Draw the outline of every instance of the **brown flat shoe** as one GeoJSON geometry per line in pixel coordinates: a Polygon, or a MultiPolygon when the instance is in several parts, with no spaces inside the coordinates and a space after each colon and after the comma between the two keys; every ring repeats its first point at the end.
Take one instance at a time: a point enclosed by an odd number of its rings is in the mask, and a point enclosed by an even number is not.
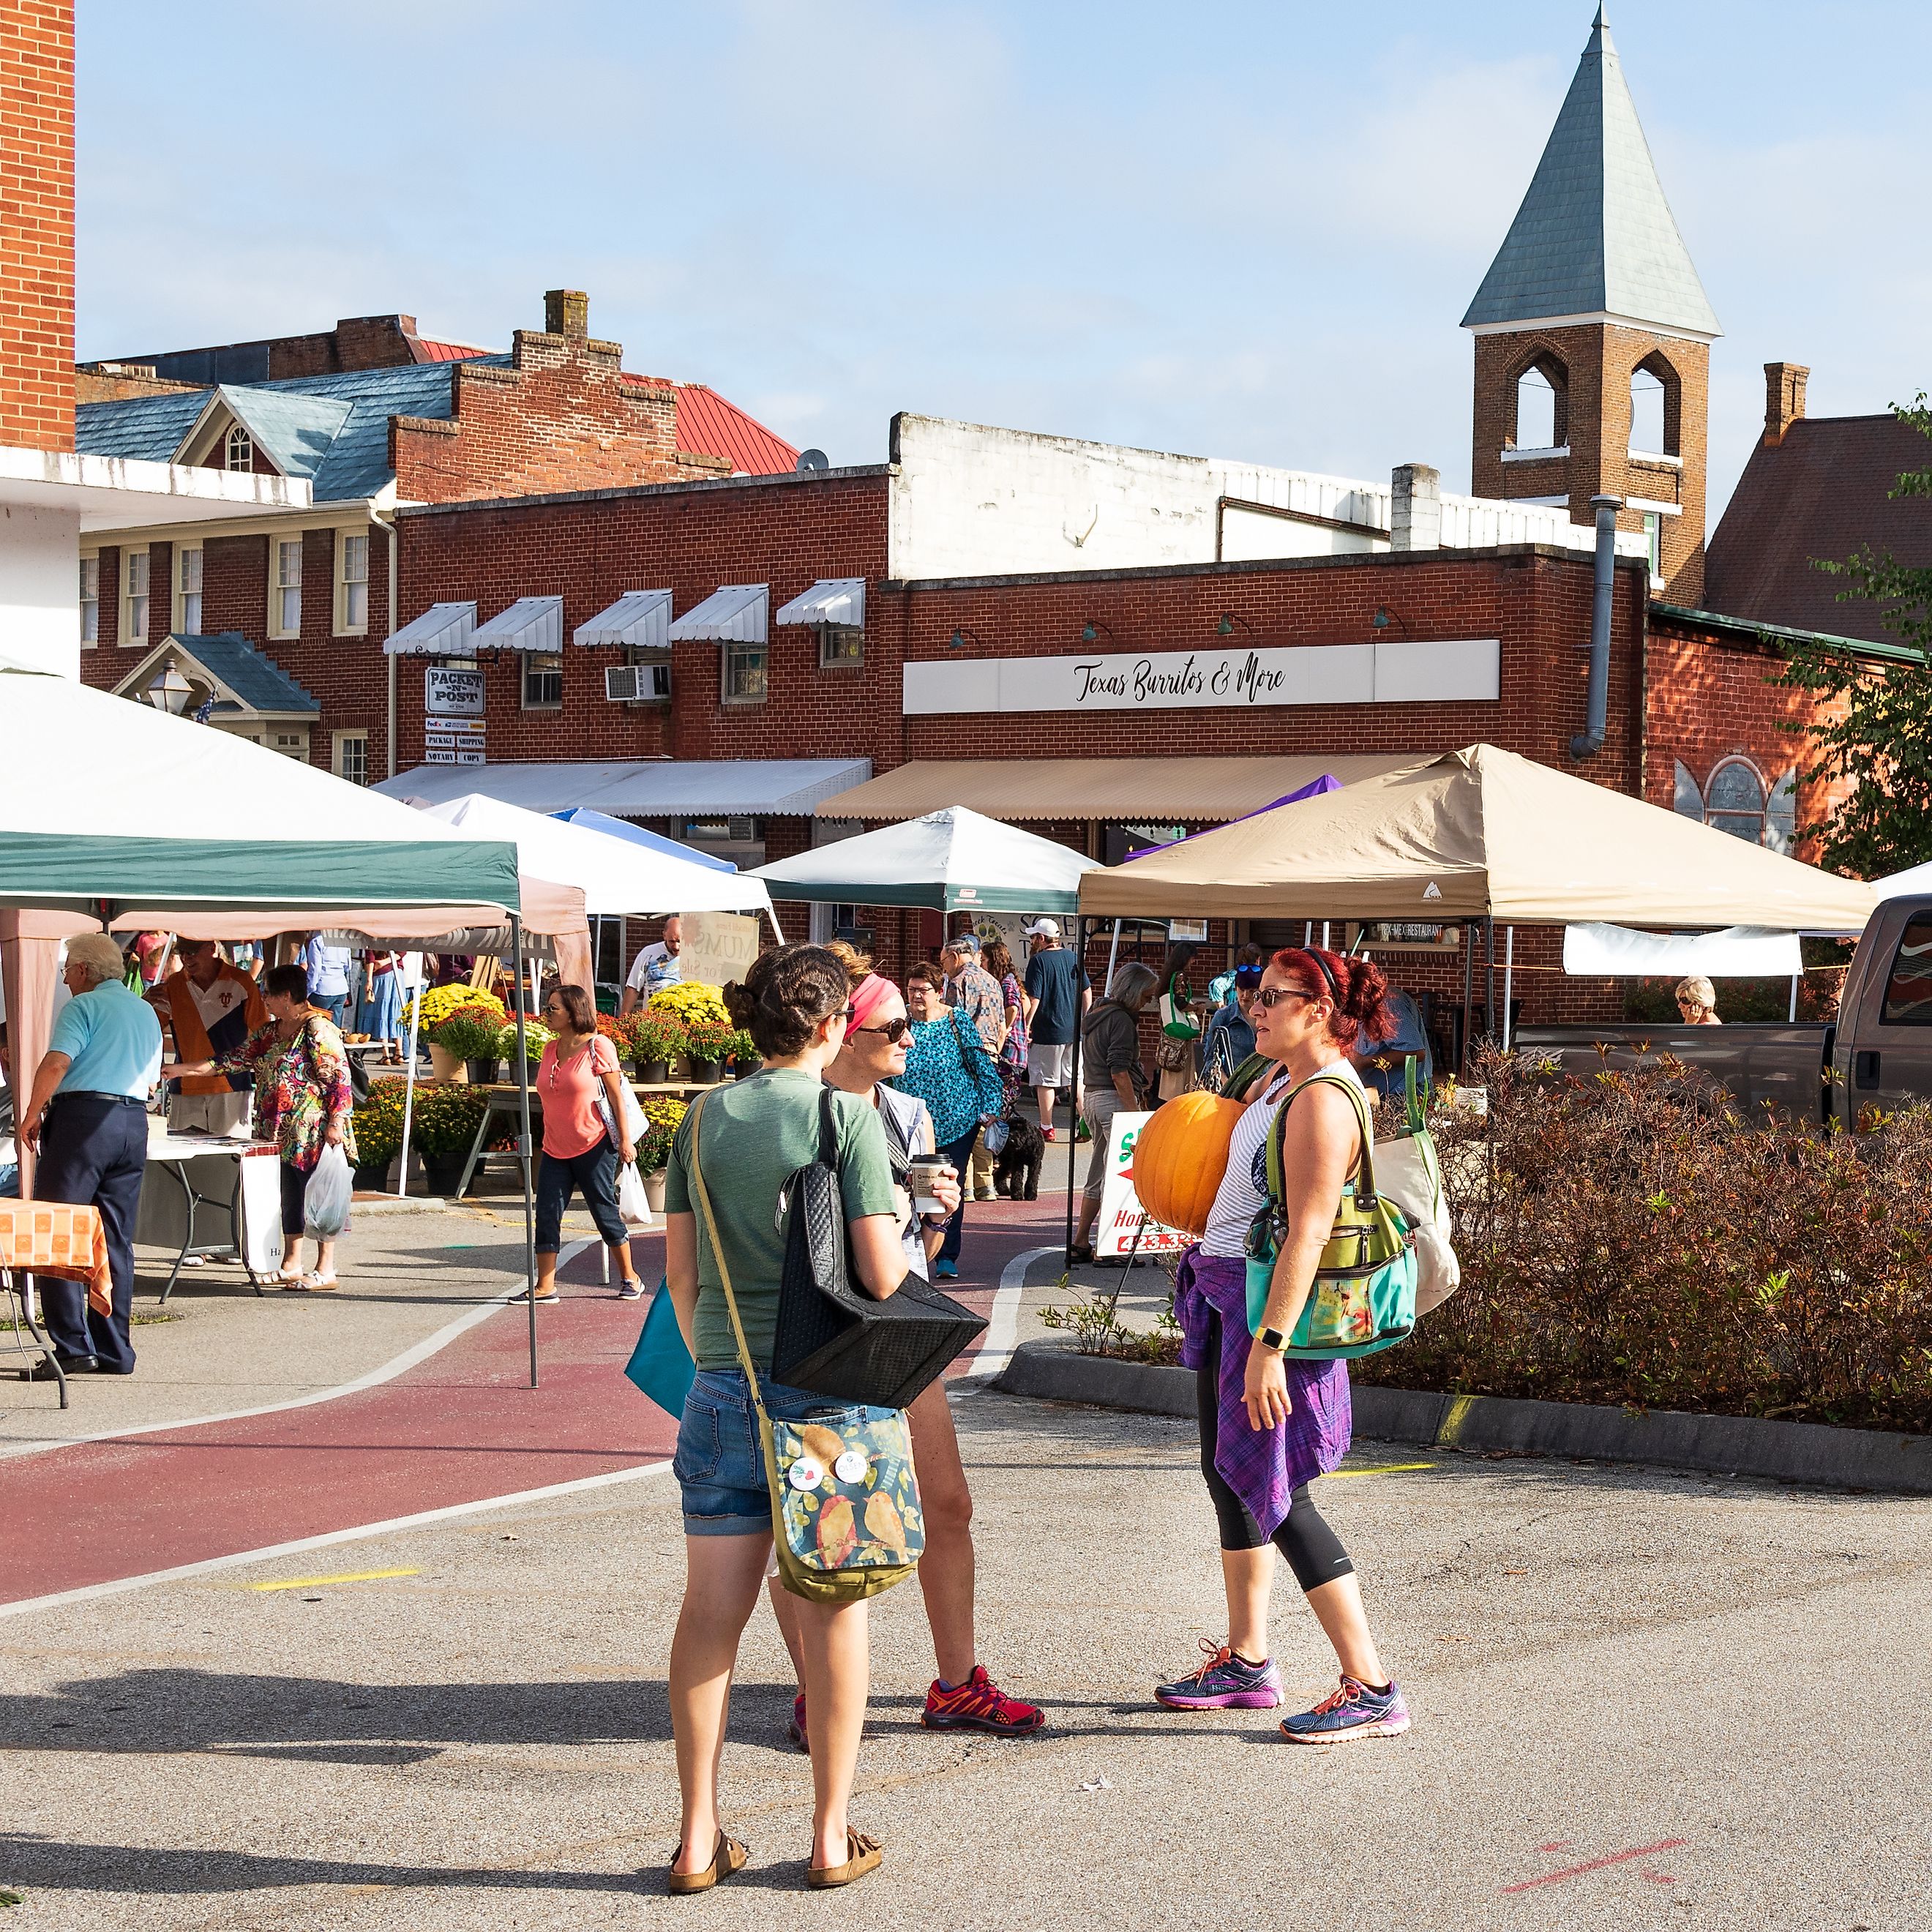
{"type": "Polygon", "coordinates": [[[808,1867],[808,1885],[813,1888],[831,1888],[850,1884],[879,1866],[883,1856],[880,1844],[858,1831],[848,1828],[848,1859],[840,1865],[824,1868],[808,1867]]]}
{"type": "MultiPolygon", "coordinates": [[[[700,1872],[682,1874],[674,1869],[668,1873],[668,1892],[674,1896],[692,1894],[712,1888],[722,1878],[734,1875],[743,1868],[748,1857],[745,1846],[727,1835],[722,1829],[718,1832],[715,1856],[711,1866],[700,1872]]],[[[674,1852],[672,1862],[674,1866],[681,1846],[674,1852]]]]}

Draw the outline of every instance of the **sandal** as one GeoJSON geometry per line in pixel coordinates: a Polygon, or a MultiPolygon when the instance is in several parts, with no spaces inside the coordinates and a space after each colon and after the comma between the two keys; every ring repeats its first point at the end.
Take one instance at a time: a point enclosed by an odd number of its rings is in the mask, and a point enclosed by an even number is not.
{"type": "MultiPolygon", "coordinates": [[[[668,1891],[671,1895],[689,1894],[712,1888],[720,1880],[735,1874],[744,1867],[748,1856],[746,1847],[721,1830],[718,1832],[714,1860],[710,1867],[698,1873],[681,1874],[672,1868],[668,1874],[668,1891]]],[[[681,1845],[673,1853],[672,1864],[674,1868],[676,1857],[682,1848],[681,1845]]]]}
{"type": "Polygon", "coordinates": [[[338,1278],[333,1275],[324,1276],[312,1271],[284,1284],[291,1292],[314,1293],[335,1292],[338,1286],[338,1278]]]}
{"type": "Polygon", "coordinates": [[[848,1860],[839,1865],[824,1868],[808,1867],[808,1886],[813,1888],[830,1888],[850,1884],[878,1866],[883,1856],[880,1844],[855,1829],[848,1828],[848,1860]]]}

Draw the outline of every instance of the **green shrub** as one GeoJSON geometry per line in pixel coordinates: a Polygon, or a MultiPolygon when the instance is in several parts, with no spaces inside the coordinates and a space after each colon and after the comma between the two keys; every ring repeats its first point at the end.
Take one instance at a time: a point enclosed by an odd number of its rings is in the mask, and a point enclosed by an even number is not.
{"type": "Polygon", "coordinates": [[[404,1079],[392,1077],[374,1080],[368,1097],[356,1104],[352,1112],[352,1124],[361,1165],[371,1167],[387,1164],[400,1150],[406,1086],[404,1079]]]}
{"type": "Polygon", "coordinates": [[[447,1157],[468,1153],[488,1106],[485,1090],[461,1083],[419,1084],[416,1093],[412,1129],[412,1148],[426,1157],[447,1157]]]}
{"type": "Polygon", "coordinates": [[[1528,1055],[1486,1056],[1474,1076],[1488,1088],[1488,1113],[1442,1114],[1438,1132],[1463,1274],[1462,1287],[1402,1345],[1355,1364],[1359,1379],[1410,1388],[1803,1420],[1924,1432],[1932,1426],[1932,1108],[1873,1118],[1869,1131],[1849,1136],[1775,1116],[1744,1118],[1725,1095],[1667,1055],[1587,1078],[1553,1077],[1528,1055]]]}

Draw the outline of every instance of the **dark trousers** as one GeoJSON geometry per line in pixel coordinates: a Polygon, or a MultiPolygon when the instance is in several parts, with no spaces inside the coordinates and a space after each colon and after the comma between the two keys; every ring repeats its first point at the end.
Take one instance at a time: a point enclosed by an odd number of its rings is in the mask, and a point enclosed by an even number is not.
{"type": "Polygon", "coordinates": [[[562,1158],[545,1150],[542,1155],[535,1192],[536,1251],[545,1255],[560,1252],[561,1221],[574,1190],[580,1190],[600,1235],[608,1246],[625,1246],[629,1239],[617,1208],[616,1194],[618,1158],[607,1135],[586,1154],[562,1158]]]}
{"type": "Polygon", "coordinates": [[[977,1121],[964,1136],[939,1150],[944,1160],[958,1172],[961,1190],[960,1205],[946,1225],[943,1241],[937,1258],[956,1264],[961,1251],[970,1156],[981,1129],[977,1121]]]}
{"type": "Polygon", "coordinates": [[[104,1318],[88,1305],[85,1284],[42,1278],[38,1284],[48,1331],[58,1354],[97,1357],[104,1369],[130,1373],[136,1360],[130,1336],[134,1275],[132,1240],[146,1158],[147,1116],[142,1103],[99,1096],[56,1096],[46,1112],[34,1183],[34,1196],[44,1200],[94,1206],[100,1214],[110,1257],[112,1282],[111,1318],[104,1318]]]}

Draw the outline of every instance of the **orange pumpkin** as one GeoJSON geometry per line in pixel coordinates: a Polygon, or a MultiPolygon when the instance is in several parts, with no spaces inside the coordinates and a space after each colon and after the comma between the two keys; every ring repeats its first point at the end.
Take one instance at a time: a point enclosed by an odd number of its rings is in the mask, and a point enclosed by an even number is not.
{"type": "Polygon", "coordinates": [[[1204,1232],[1215,1196],[1226,1171],[1233,1130],[1244,1110],[1241,1103],[1199,1089],[1171,1099],[1158,1108],[1140,1132],[1132,1154],[1132,1180],[1142,1206],[1156,1222],[1196,1236],[1204,1232]]]}

